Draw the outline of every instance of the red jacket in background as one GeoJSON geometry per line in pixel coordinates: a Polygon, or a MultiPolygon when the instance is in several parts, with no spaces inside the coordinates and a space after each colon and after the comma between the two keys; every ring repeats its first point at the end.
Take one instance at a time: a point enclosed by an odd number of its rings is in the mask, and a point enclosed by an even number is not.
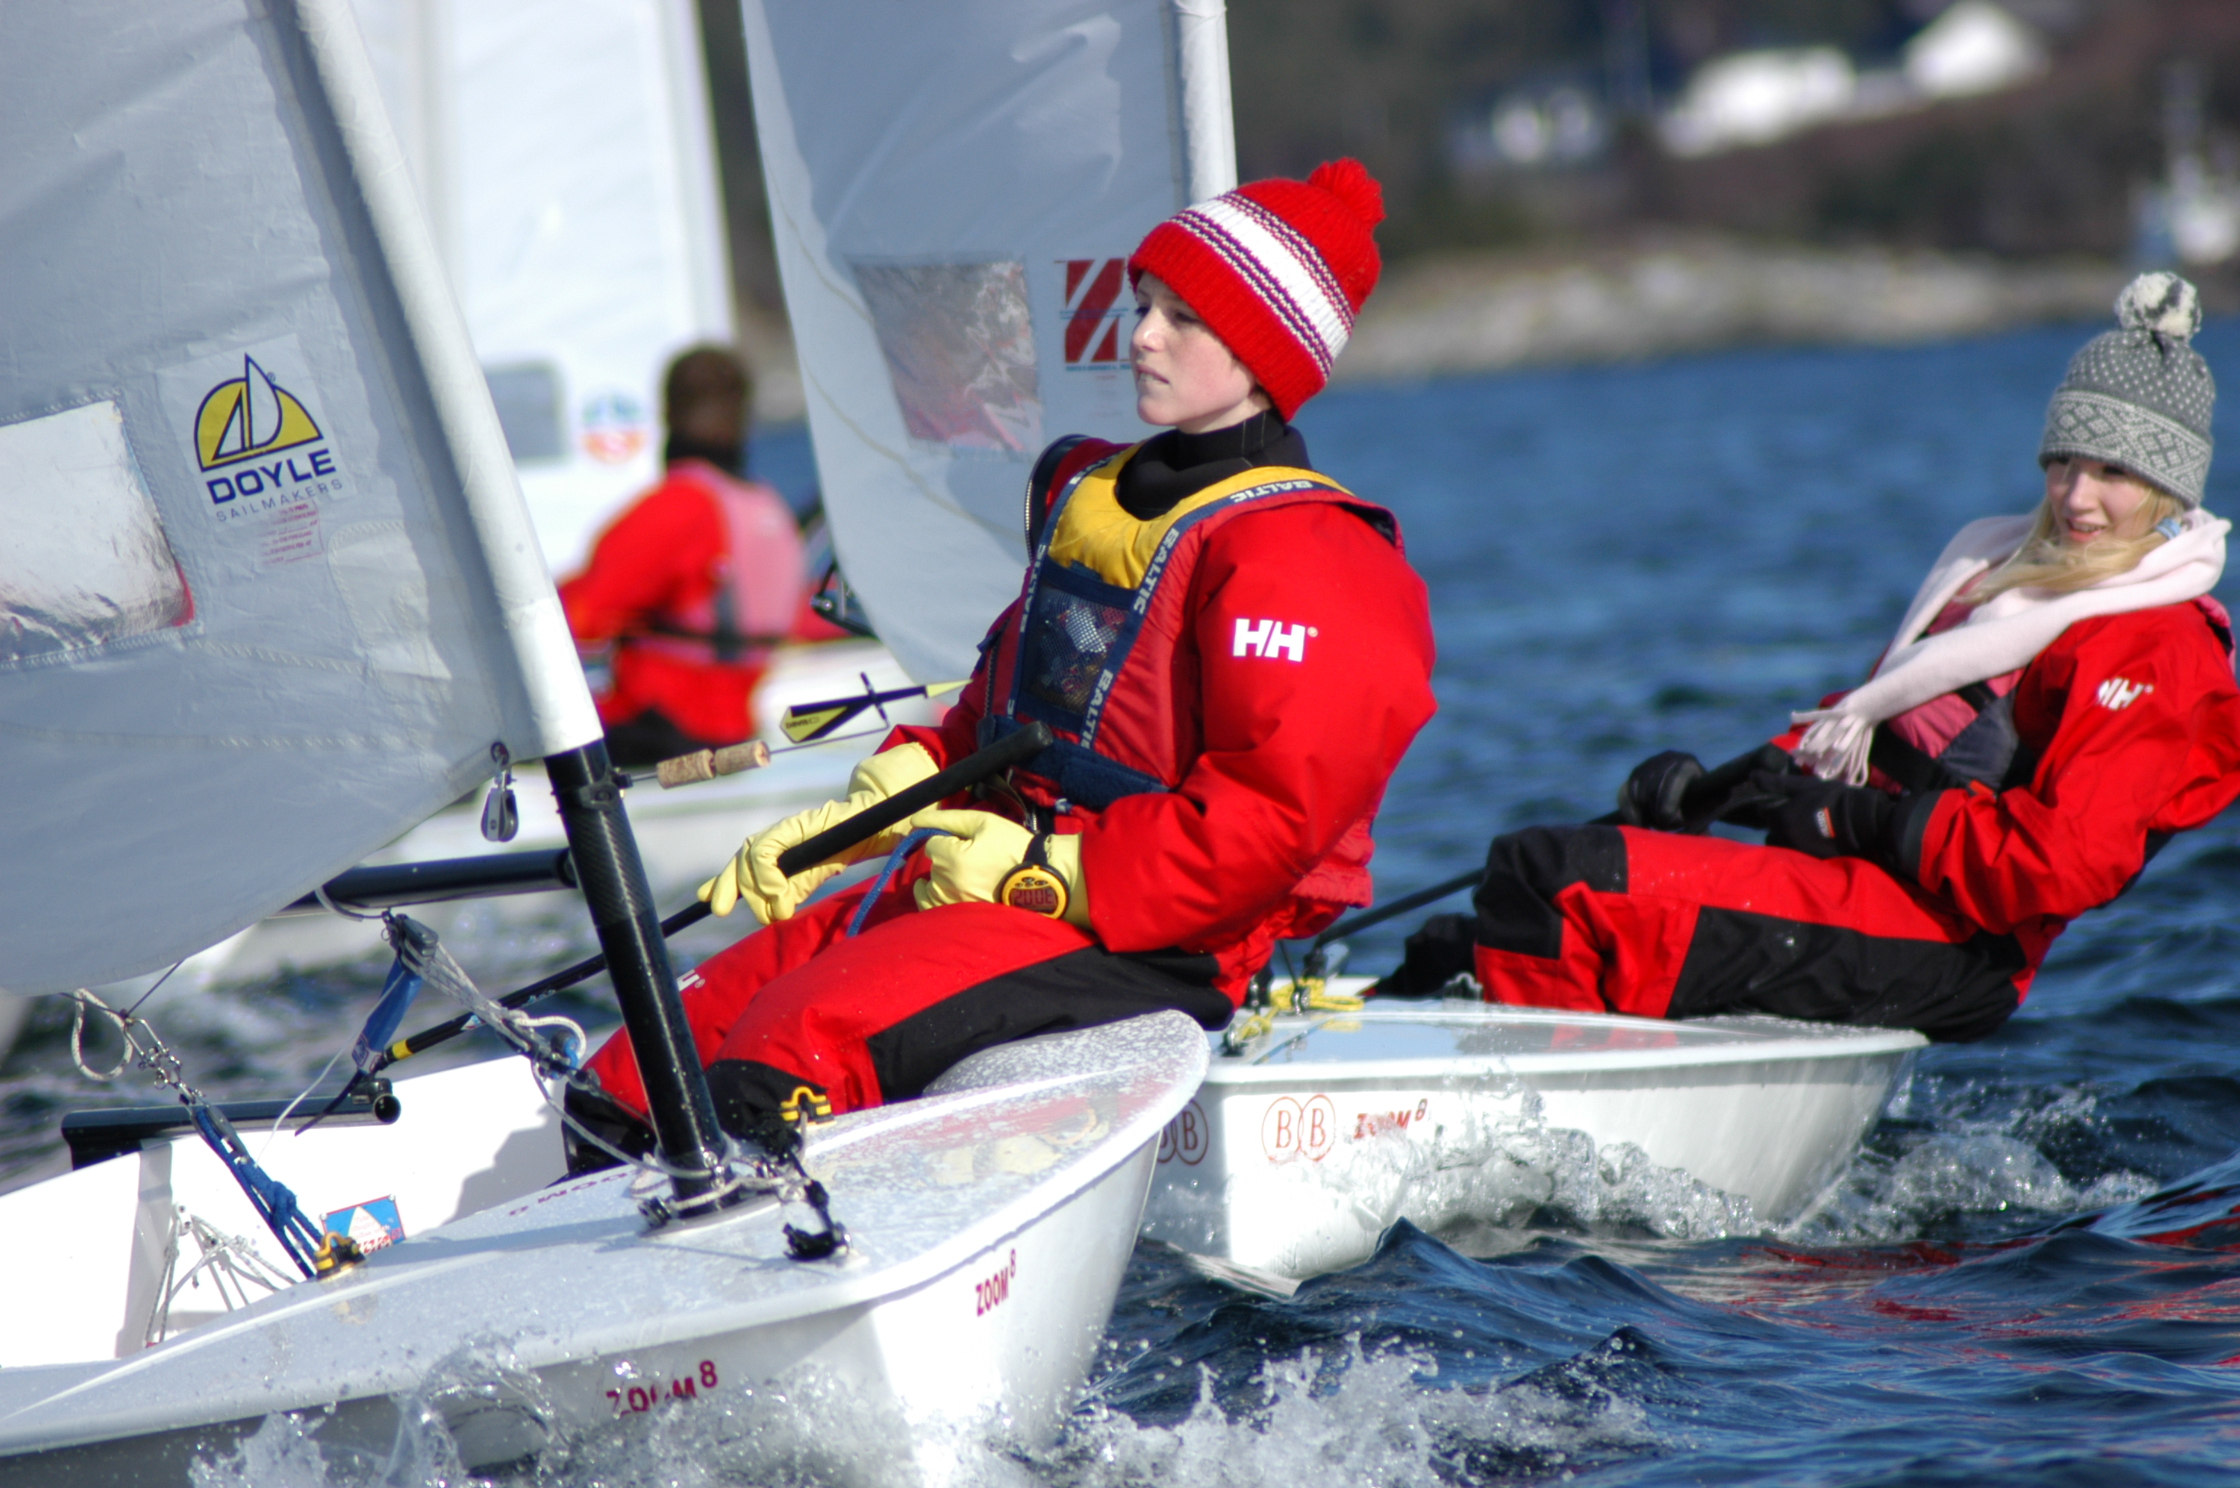
{"type": "Polygon", "coordinates": [[[816,640],[839,634],[807,609],[807,581],[798,526],[780,495],[763,483],[740,481],[704,461],[680,460],[668,466],[663,482],[631,505],[598,537],[585,570],[558,586],[571,631],[584,648],[613,644],[610,687],[596,699],[602,722],[614,726],[656,709],[687,734],[711,744],[733,743],[756,734],[750,696],[768,665],[772,635],[816,640]],[[730,659],[720,659],[713,644],[689,637],[710,634],[716,599],[729,586],[742,596],[735,628],[757,638],[730,659]]]}
{"type": "MultiPolygon", "coordinates": [[[[1367,863],[1365,827],[1410,741],[1436,708],[1429,684],[1434,652],[1425,588],[1398,548],[1351,510],[1316,502],[1239,514],[1210,533],[1191,575],[1169,678],[1177,693],[1170,716],[1193,721],[1196,739],[1180,741],[1190,762],[1176,790],[1126,796],[1103,811],[1073,810],[1058,829],[1080,831],[1091,927],[1107,949],[1126,952],[1176,948],[1217,957],[1220,989],[1237,1002],[1278,939],[1312,933],[1333,921],[1345,902],[1366,902],[1366,881],[1342,899],[1315,897],[1308,872],[1340,850],[1367,863]],[[1312,629],[1301,660],[1259,655],[1236,645],[1237,627],[1271,620],[1312,629]]],[[[999,621],[974,682],[938,728],[900,728],[887,744],[916,739],[945,766],[975,751],[990,656],[1017,645],[1020,611],[1015,603],[999,621]]]]}

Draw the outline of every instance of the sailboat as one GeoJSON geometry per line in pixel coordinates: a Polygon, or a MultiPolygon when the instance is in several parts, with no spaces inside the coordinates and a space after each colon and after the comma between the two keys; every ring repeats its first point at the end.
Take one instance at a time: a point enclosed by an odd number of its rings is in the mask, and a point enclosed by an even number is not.
{"type": "MultiPolygon", "coordinates": [[[[988,620],[1016,596],[1023,557],[1020,493],[1044,441],[1069,433],[1142,438],[1126,361],[1124,258],[1160,218],[1236,185],[1225,26],[1220,4],[1177,0],[1169,16],[1175,81],[1114,42],[1125,6],[1013,0],[973,7],[991,34],[1012,39],[1014,105],[1004,130],[976,117],[980,95],[939,85],[976,45],[967,28],[867,46],[866,34],[894,24],[885,6],[746,6],[752,83],[773,227],[837,549],[879,632],[913,678],[967,675],[988,620]],[[1173,97],[1179,177],[1154,153],[1100,153],[1093,145],[1173,97]],[[870,127],[857,100],[891,99],[897,124],[870,127]],[[829,76],[843,53],[854,89],[816,89],[799,80],[829,76]]],[[[1529,1186],[1489,1190],[1487,1176],[1523,1166],[1549,1130],[1580,1135],[1612,1162],[1628,1154],[1745,1203],[1737,1227],[1789,1222],[1826,1192],[1904,1077],[1924,1040],[1911,1032],[1774,1025],[1764,1020],[1676,1025],[1446,1001],[1435,1008],[1315,1007],[1304,985],[1212,1037],[1212,1076],[1164,1139],[1145,1233],[1231,1264],[1296,1277],[1365,1260],[1384,1226],[1404,1217],[1434,1231],[1508,1214],[1529,1186]]]]}
{"type": "MultiPolygon", "coordinates": [[[[738,1150],[715,1124],[636,844],[482,374],[452,302],[347,1],[88,3],[0,16],[0,119],[13,146],[0,178],[11,374],[0,410],[0,507],[36,581],[0,593],[0,759],[27,782],[0,829],[0,984],[43,993],[142,975],[275,912],[486,779],[494,759],[544,760],[572,865],[648,1083],[656,1151],[648,1162],[556,1183],[550,1099],[578,1043],[510,1022],[426,926],[394,920],[400,980],[442,985],[534,1055],[535,1118],[408,1083],[370,1103],[394,1128],[321,1130],[309,1142],[420,1133],[297,1184],[351,1183],[321,1229],[172,1059],[141,1045],[210,1146],[198,1152],[162,1129],[4,1199],[11,1368],[0,1370],[0,1481],[180,1483],[226,1452],[381,1453],[429,1409],[467,1468],[531,1459],[578,1434],[697,1406],[750,1432],[774,1385],[826,1403],[797,1424],[856,1475],[935,1482],[969,1471],[982,1433],[1046,1436],[1078,1385],[1120,1280],[1161,1128],[1204,1074],[1203,1034],[1179,1015],[1139,1019],[958,1070],[932,1095],[738,1150]],[[270,1230],[270,1243],[231,1233],[203,1183],[216,1165],[270,1230]],[[408,1173],[378,1197],[354,1185],[455,1147],[448,1202],[408,1173]],[[229,1304],[202,1318],[180,1294],[201,1281],[229,1304]],[[842,1407],[870,1431],[822,1432],[842,1407]]],[[[1162,66],[1166,36],[1146,4],[1129,39],[1162,66]]]]}

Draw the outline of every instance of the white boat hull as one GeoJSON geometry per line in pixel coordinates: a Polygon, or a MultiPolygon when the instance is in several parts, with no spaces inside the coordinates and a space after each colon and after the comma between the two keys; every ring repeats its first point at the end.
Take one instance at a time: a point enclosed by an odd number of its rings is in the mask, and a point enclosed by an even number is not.
{"type": "MultiPolygon", "coordinates": [[[[986,1441],[1032,1444],[1047,1439],[1070,1406],[1105,1325],[1137,1228],[1160,1129],[1198,1082],[1204,1047],[1196,1026],[1174,1013],[1052,1040],[1038,1080],[962,1088],[835,1121],[813,1133],[806,1160],[852,1240],[838,1261],[802,1263],[786,1258],[777,1200],[761,1197],[708,1220],[647,1234],[624,1171],[597,1174],[533,1192],[387,1248],[342,1277],[298,1285],[122,1359],[0,1370],[0,1483],[185,1483],[191,1462],[218,1458],[258,1431],[295,1431],[272,1417],[341,1403],[315,1434],[328,1462],[389,1460],[400,1431],[432,1411],[471,1470],[650,1426],[695,1429],[748,1464],[813,1460],[846,1481],[942,1483],[986,1467],[986,1441]]],[[[56,1219],[27,1205],[37,1188],[0,1199],[0,1234],[56,1219]]],[[[334,1181],[395,1181],[429,1132],[375,1170],[363,1166],[334,1181]]],[[[124,1270],[108,1281],[108,1315],[116,1317],[132,1287],[124,1270]]],[[[134,1166],[120,1158],[56,1182],[134,1166]]],[[[419,1092],[402,1085],[408,1120],[419,1092]]]]}
{"type": "Polygon", "coordinates": [[[1401,1217],[1437,1234],[1516,1221],[1632,1164],[1631,1181],[1663,1188],[1665,1202],[1717,1206],[1725,1223],[1779,1225],[1799,1217],[1846,1165],[1925,1041],[1913,1033],[1740,1018],[1681,1023],[1446,1002],[1280,1017],[1238,1055],[1215,1057],[1205,1085],[1164,1136],[1143,1234],[1239,1265],[1295,1278],[1352,1265],[1369,1256],[1381,1231],[1401,1217]]]}

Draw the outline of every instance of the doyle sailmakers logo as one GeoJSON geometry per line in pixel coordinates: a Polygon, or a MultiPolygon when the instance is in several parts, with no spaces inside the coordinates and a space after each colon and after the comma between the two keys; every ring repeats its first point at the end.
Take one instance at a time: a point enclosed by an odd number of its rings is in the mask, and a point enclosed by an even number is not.
{"type": "Polygon", "coordinates": [[[336,479],[336,460],[311,410],[296,394],[280,386],[253,357],[244,356],[242,376],[218,383],[202,399],[193,422],[196,455],[212,503],[222,506],[244,498],[283,492],[336,479]]]}
{"type": "Polygon", "coordinates": [[[217,384],[204,398],[195,418],[197,456],[202,469],[210,470],[313,443],[324,438],[311,414],[294,394],[280,387],[253,359],[245,356],[243,376],[217,384]]]}

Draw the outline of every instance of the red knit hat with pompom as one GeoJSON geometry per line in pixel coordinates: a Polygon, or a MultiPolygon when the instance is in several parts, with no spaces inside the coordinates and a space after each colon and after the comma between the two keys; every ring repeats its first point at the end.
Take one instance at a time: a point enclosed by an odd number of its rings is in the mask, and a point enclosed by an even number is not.
{"type": "Polygon", "coordinates": [[[1128,262],[1131,284],[1144,272],[1154,274],[1176,292],[1245,365],[1285,419],[1327,383],[1333,363],[1351,335],[1356,313],[1376,285],[1382,267],[1372,230],[1385,217],[1380,186],[1357,160],[1343,159],[1320,165],[1305,182],[1280,178],[1252,182],[1184,211],[1153,228],[1128,262]]]}

